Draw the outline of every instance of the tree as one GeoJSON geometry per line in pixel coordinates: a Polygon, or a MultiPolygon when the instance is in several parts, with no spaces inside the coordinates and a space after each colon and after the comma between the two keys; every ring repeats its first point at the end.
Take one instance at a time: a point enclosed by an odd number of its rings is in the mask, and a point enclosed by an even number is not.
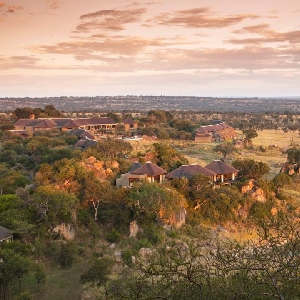
{"type": "Polygon", "coordinates": [[[265,163],[256,161],[252,159],[239,159],[232,162],[232,166],[237,169],[239,170],[239,176],[243,179],[257,179],[268,173],[270,169],[269,165],[265,163]]]}
{"type": "Polygon", "coordinates": [[[21,200],[18,196],[14,195],[0,195],[0,225],[8,228],[20,234],[25,234],[29,233],[34,226],[32,223],[30,213],[25,202],[21,200]]]}
{"type": "MultiPolygon", "coordinates": [[[[85,272],[81,275],[80,279],[81,283],[85,284],[89,284],[93,287],[102,287],[104,290],[105,295],[108,296],[107,286],[106,285],[109,280],[109,276],[113,265],[113,261],[109,259],[105,258],[99,258],[95,260],[92,263],[91,267],[85,272]]],[[[97,298],[100,299],[102,298],[97,298]]]]}
{"type": "Polygon", "coordinates": [[[237,149],[235,148],[233,143],[229,142],[224,142],[226,143],[223,143],[216,145],[213,149],[214,152],[220,152],[223,156],[223,160],[225,161],[227,156],[232,153],[237,152],[237,149]]]}
{"type": "Polygon", "coordinates": [[[257,131],[254,129],[245,129],[247,130],[242,130],[244,137],[244,141],[246,146],[248,146],[252,145],[252,139],[258,136],[257,131]]]}
{"type": "Polygon", "coordinates": [[[75,209],[78,203],[78,199],[73,195],[65,191],[59,190],[50,184],[45,186],[41,186],[36,189],[33,195],[33,200],[32,204],[41,220],[45,221],[50,226],[55,226],[59,224],[64,222],[69,223],[73,221],[72,216],[75,212],[75,209]]]}
{"type": "Polygon", "coordinates": [[[174,213],[178,212],[186,205],[184,197],[174,189],[164,187],[157,183],[141,183],[132,187],[128,192],[126,198],[128,202],[128,205],[132,207],[134,213],[137,218],[144,215],[148,216],[149,218],[153,217],[156,219],[166,219],[174,213]]]}
{"type": "Polygon", "coordinates": [[[161,143],[155,143],[153,144],[154,148],[154,151],[156,156],[157,164],[161,167],[169,172],[184,164],[188,164],[188,160],[185,158],[183,154],[182,154],[174,148],[169,145],[161,143]]]}
{"type": "Polygon", "coordinates": [[[28,107],[24,107],[26,108],[17,108],[14,112],[13,110],[13,115],[18,119],[29,119],[30,117],[33,113],[33,109],[28,107]]]}
{"type": "Polygon", "coordinates": [[[11,300],[13,285],[16,281],[18,284],[19,294],[22,290],[21,281],[23,276],[31,271],[33,266],[35,265],[31,259],[24,253],[20,253],[18,249],[18,245],[14,242],[9,245],[5,245],[1,246],[0,251],[0,298],[4,300],[11,300]]]}
{"type": "Polygon", "coordinates": [[[291,184],[292,183],[292,179],[291,178],[288,174],[280,173],[274,177],[273,182],[276,188],[277,194],[279,194],[282,188],[283,188],[291,184]]]}
{"type": "Polygon", "coordinates": [[[298,149],[294,147],[292,148],[291,148],[286,151],[287,155],[287,157],[288,163],[295,164],[300,164],[300,149],[298,149]]]}

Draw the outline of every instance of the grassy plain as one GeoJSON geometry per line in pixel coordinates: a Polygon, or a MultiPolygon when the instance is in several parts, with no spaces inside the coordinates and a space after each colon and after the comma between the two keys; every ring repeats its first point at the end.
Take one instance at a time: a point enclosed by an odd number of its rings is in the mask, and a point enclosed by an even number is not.
{"type": "MultiPolygon", "coordinates": [[[[268,180],[271,179],[278,174],[282,165],[286,160],[287,156],[284,151],[294,145],[300,145],[300,138],[299,134],[290,132],[286,133],[282,131],[270,130],[265,130],[261,131],[258,131],[258,137],[253,139],[253,150],[251,150],[240,148],[237,153],[234,153],[228,156],[227,161],[229,163],[234,160],[240,158],[247,158],[266,163],[270,166],[270,173],[266,176],[268,180]],[[264,149],[263,151],[259,150],[260,146],[264,149]]],[[[216,153],[212,150],[216,145],[212,143],[195,143],[189,142],[183,147],[178,146],[188,159],[190,163],[198,163],[203,166],[204,166],[214,160],[222,158],[221,153],[216,153]]]]}

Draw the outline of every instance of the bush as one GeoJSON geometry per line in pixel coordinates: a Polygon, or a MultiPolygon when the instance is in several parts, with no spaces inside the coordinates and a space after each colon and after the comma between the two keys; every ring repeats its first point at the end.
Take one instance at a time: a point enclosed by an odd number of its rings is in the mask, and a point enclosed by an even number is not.
{"type": "Polygon", "coordinates": [[[70,267],[72,266],[75,259],[76,251],[75,245],[74,244],[70,242],[66,242],[61,245],[60,251],[58,259],[61,266],[61,267],[65,268],[70,267]]]}
{"type": "Polygon", "coordinates": [[[106,238],[108,242],[113,243],[119,242],[121,239],[121,233],[116,230],[117,229],[113,229],[107,234],[106,238]]]}
{"type": "Polygon", "coordinates": [[[133,254],[132,250],[127,249],[127,250],[122,251],[122,259],[125,264],[129,266],[133,265],[132,264],[132,258],[133,254]]]}

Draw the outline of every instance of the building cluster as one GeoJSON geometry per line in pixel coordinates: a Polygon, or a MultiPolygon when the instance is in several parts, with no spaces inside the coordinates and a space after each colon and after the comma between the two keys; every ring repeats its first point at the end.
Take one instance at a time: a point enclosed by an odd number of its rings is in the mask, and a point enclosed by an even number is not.
{"type": "Polygon", "coordinates": [[[219,123],[210,125],[202,126],[200,126],[197,130],[196,128],[195,139],[196,142],[205,143],[216,142],[220,142],[228,140],[233,140],[237,138],[237,134],[233,127],[229,126],[225,122],[221,121],[219,123]]]}
{"type": "Polygon", "coordinates": [[[213,183],[220,184],[230,184],[235,180],[237,175],[239,171],[231,166],[219,160],[216,160],[203,167],[197,164],[183,165],[174,170],[169,173],[152,162],[148,162],[143,165],[137,162],[132,165],[128,173],[120,175],[122,176],[116,180],[116,187],[130,187],[135,182],[145,181],[150,182],[156,182],[161,183],[167,180],[171,180],[177,178],[187,178],[189,179],[198,174],[206,176],[210,178],[213,183]]]}

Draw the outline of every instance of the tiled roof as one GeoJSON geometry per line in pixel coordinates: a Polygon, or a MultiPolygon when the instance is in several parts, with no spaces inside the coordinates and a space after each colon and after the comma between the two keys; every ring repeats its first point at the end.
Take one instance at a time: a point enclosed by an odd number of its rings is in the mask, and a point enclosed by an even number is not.
{"type": "Polygon", "coordinates": [[[133,125],[137,123],[137,122],[129,118],[127,118],[123,120],[124,125],[125,124],[128,124],[133,125]]]}
{"type": "Polygon", "coordinates": [[[200,174],[206,176],[212,176],[216,175],[216,173],[197,164],[193,164],[189,165],[183,165],[178,168],[167,174],[166,173],[166,178],[172,179],[175,178],[180,178],[184,177],[190,179],[188,178],[192,178],[195,174],[200,174]]]}
{"type": "Polygon", "coordinates": [[[227,164],[219,160],[216,160],[205,166],[205,168],[210,170],[216,173],[217,174],[223,175],[228,174],[236,173],[240,170],[238,170],[227,164]]]}
{"type": "Polygon", "coordinates": [[[145,174],[151,176],[155,176],[165,174],[167,173],[167,171],[161,168],[155,164],[150,162],[147,162],[147,163],[143,165],[130,173],[133,174],[138,174],[142,175],[145,174]]]}
{"type": "Polygon", "coordinates": [[[80,126],[87,125],[113,125],[117,124],[113,119],[107,118],[96,118],[92,119],[86,118],[82,118],[78,119],[75,119],[77,125],[78,123],[80,126]]]}
{"type": "Polygon", "coordinates": [[[38,122],[35,126],[34,124],[34,127],[39,128],[51,128],[56,127],[56,123],[51,119],[43,119],[45,120],[36,119],[39,120],[39,124],[38,122]]]}

